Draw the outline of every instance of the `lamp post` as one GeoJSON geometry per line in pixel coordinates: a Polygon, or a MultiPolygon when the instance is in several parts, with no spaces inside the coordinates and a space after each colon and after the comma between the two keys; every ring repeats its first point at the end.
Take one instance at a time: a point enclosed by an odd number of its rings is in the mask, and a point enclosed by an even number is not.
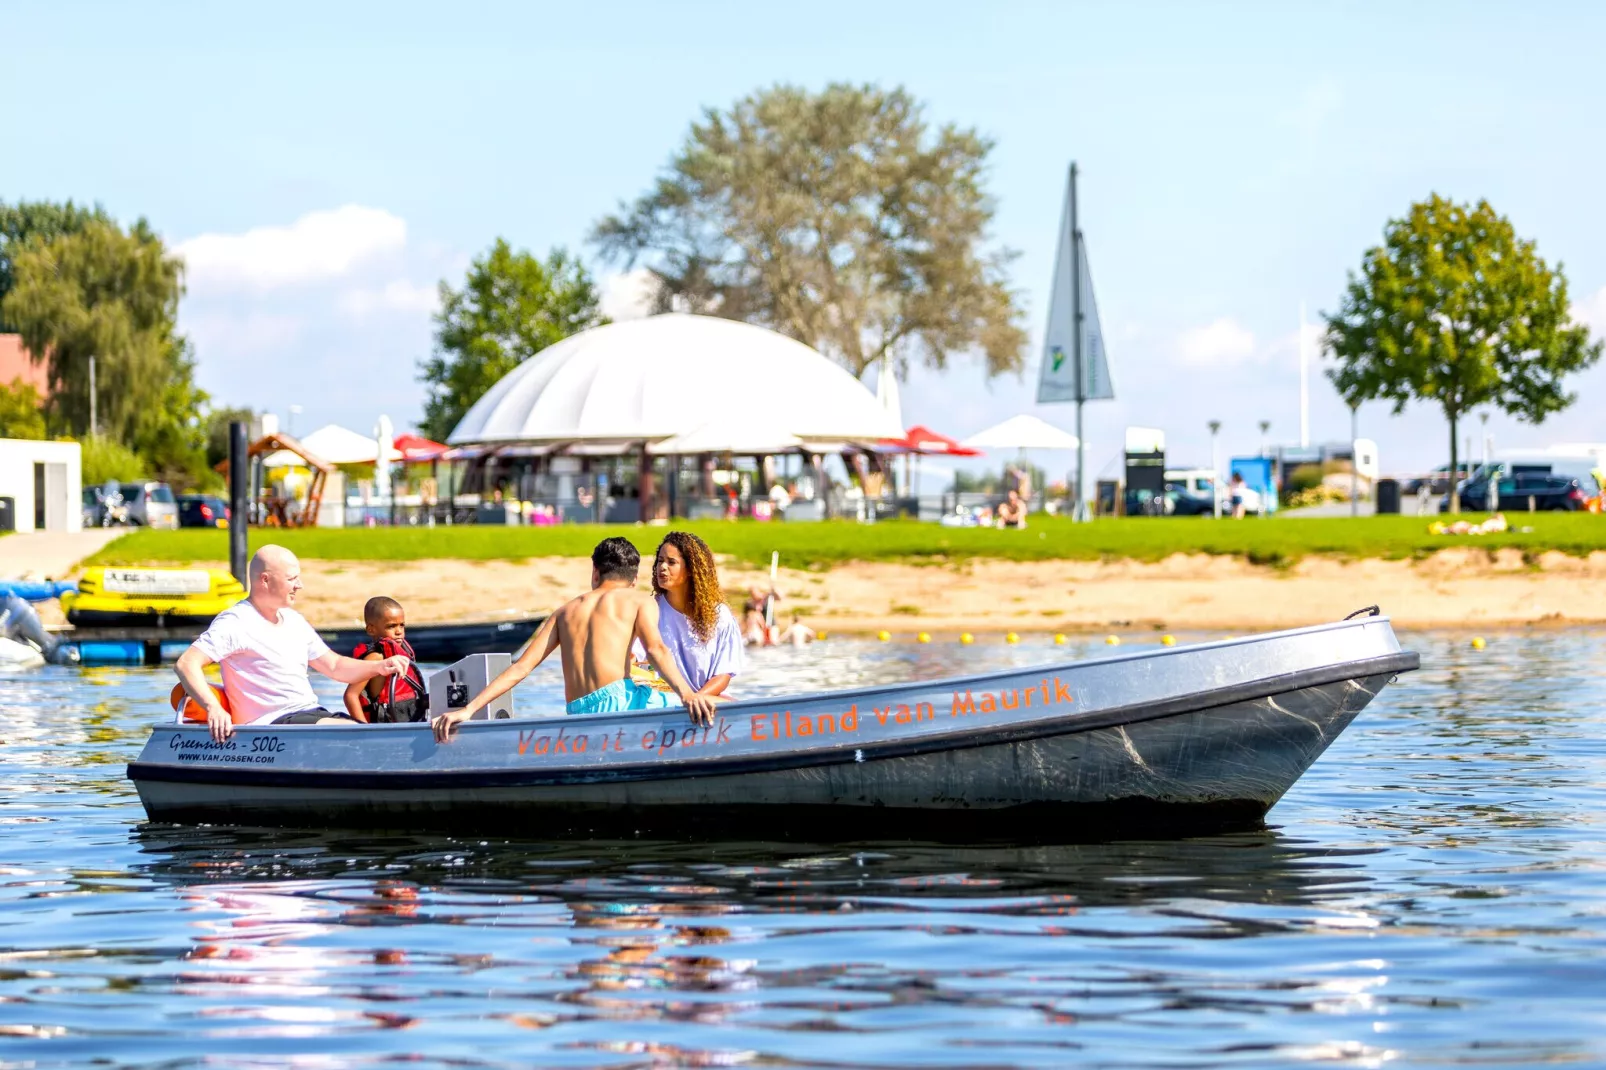
{"type": "Polygon", "coordinates": [[[1221,420],[1210,420],[1207,425],[1211,436],[1211,455],[1213,478],[1212,482],[1213,492],[1213,515],[1218,520],[1221,515],[1221,487],[1220,470],[1217,447],[1217,436],[1221,426],[1221,420]]]}
{"type": "Polygon", "coordinates": [[[1351,411],[1351,511],[1352,518],[1358,516],[1358,472],[1359,452],[1356,442],[1358,438],[1358,402],[1351,402],[1349,407],[1351,411]]]}
{"type": "Polygon", "coordinates": [[[1269,420],[1260,420],[1258,424],[1259,430],[1262,438],[1260,454],[1264,457],[1269,455],[1266,439],[1271,423],[1269,420]]]}

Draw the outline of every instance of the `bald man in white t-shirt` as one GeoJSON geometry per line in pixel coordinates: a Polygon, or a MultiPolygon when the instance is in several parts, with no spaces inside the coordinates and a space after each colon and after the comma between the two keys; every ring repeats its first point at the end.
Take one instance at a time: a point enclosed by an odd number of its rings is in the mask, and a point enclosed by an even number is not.
{"type": "Polygon", "coordinates": [[[298,559],[285,548],[271,544],[258,549],[248,566],[249,597],[219,614],[205,632],[178,659],[175,669],[187,693],[207,710],[207,722],[213,739],[221,742],[233,734],[234,720],[218,701],[203,673],[207,664],[221,665],[224,689],[236,716],[242,723],[261,724],[357,723],[344,714],[331,713],[320,706],[306,675],[309,667],[342,684],[363,683],[377,676],[404,675],[409,660],[399,655],[379,661],[362,661],[335,654],[291,605],[302,588],[298,559]]]}

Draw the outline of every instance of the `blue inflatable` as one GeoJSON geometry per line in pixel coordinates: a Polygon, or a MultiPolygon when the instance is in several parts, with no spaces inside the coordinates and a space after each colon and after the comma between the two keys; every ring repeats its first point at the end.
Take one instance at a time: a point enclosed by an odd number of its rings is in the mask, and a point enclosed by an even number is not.
{"type": "Polygon", "coordinates": [[[0,580],[0,601],[6,596],[13,594],[29,602],[38,602],[58,598],[60,594],[77,589],[75,583],[63,581],[36,581],[0,580]]]}

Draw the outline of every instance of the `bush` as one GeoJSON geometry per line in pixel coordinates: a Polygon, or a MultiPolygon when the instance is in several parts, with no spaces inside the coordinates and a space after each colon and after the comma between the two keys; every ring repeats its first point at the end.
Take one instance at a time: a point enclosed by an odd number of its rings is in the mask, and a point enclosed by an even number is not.
{"type": "Polygon", "coordinates": [[[107,480],[132,481],[140,479],[145,473],[145,462],[129,448],[111,439],[97,436],[81,440],[82,482],[84,486],[102,486],[107,480]]]}

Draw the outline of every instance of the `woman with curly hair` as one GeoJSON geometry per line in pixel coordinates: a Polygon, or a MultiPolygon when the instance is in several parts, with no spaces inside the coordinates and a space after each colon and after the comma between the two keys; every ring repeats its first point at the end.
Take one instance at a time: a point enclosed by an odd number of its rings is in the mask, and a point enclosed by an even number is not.
{"type": "Polygon", "coordinates": [[[744,669],[744,644],[735,616],[723,600],[713,554],[705,542],[694,534],[672,530],[664,537],[657,550],[651,579],[660,609],[659,632],[692,689],[709,696],[721,696],[733,677],[744,669]]]}

